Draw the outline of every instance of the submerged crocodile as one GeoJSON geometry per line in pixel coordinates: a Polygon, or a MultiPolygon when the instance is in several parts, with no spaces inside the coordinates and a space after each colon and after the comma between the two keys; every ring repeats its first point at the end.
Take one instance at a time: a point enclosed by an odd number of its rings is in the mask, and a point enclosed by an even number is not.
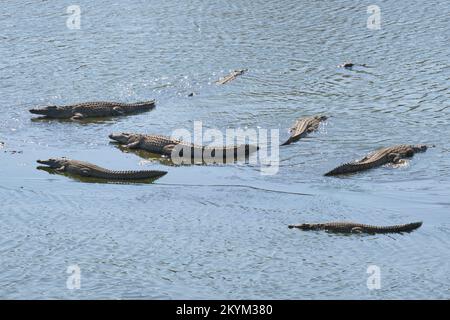
{"type": "Polygon", "coordinates": [[[87,177],[111,180],[132,180],[149,179],[163,176],[168,172],[164,171],[151,170],[133,171],[116,171],[105,169],[87,162],[72,160],[65,158],[55,158],[57,159],[37,160],[38,163],[46,165],[60,173],[66,173],[78,175],[83,177],[87,177]]]}
{"type": "Polygon", "coordinates": [[[299,140],[307,135],[307,134],[317,130],[321,122],[327,119],[327,117],[322,115],[317,115],[315,116],[307,117],[298,119],[294,125],[290,130],[291,135],[288,140],[280,145],[287,145],[299,140]]]}
{"type": "Polygon", "coordinates": [[[225,84],[233,80],[238,76],[243,74],[249,69],[238,69],[240,70],[235,70],[230,74],[222,78],[215,82],[218,84],[221,84],[219,85],[225,84]]]}
{"type": "Polygon", "coordinates": [[[371,153],[363,158],[359,160],[341,165],[332,170],[325,174],[325,176],[332,176],[336,175],[353,173],[370,169],[391,163],[394,164],[399,164],[405,161],[403,158],[412,157],[415,153],[420,152],[425,152],[429,146],[423,145],[396,145],[390,147],[382,148],[371,153]]]}
{"type": "Polygon", "coordinates": [[[346,62],[340,65],[337,66],[340,68],[348,68],[346,69],[351,68],[354,66],[354,63],[350,62],[346,62]]]}
{"type": "Polygon", "coordinates": [[[183,157],[183,150],[190,150],[191,159],[203,159],[204,155],[210,156],[214,158],[217,152],[218,156],[222,152],[223,160],[227,160],[231,153],[233,156],[233,160],[240,156],[248,157],[253,152],[257,151],[259,148],[256,146],[247,144],[238,146],[226,147],[214,147],[212,146],[206,147],[184,142],[180,140],[170,138],[166,136],[154,135],[137,134],[122,132],[124,133],[114,133],[109,135],[109,138],[117,142],[126,148],[135,149],[139,149],[162,155],[171,156],[173,151],[178,152],[178,156],[183,157]],[[174,148],[178,145],[177,149],[174,148]]]}
{"type": "Polygon", "coordinates": [[[422,222],[416,222],[407,224],[388,226],[376,226],[356,223],[350,222],[330,222],[326,223],[308,223],[297,225],[289,225],[288,228],[297,228],[303,230],[324,230],[329,232],[344,233],[368,233],[372,234],[381,233],[391,233],[410,232],[418,228],[422,225],[422,222]]]}
{"type": "Polygon", "coordinates": [[[89,102],[72,105],[62,106],[48,106],[29,110],[31,113],[41,115],[47,118],[58,119],[63,119],[80,120],[93,117],[104,117],[119,116],[148,111],[155,107],[155,103],[154,99],[149,101],[132,103],[106,102],[102,101],[96,102],[89,102]]]}

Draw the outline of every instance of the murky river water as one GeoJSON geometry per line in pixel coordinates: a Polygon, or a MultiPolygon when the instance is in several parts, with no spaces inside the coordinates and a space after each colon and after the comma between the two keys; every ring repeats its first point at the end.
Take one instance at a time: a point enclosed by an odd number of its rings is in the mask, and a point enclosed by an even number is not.
{"type": "Polygon", "coordinates": [[[450,18],[448,1],[384,1],[378,4],[381,10],[381,30],[371,30],[366,27],[368,1],[233,1],[233,5],[222,1],[76,1],[81,9],[81,28],[75,31],[66,27],[68,1],[6,1],[0,13],[0,140],[5,143],[0,152],[0,298],[95,298],[307,298],[450,298],[450,150],[449,55],[450,18]],[[170,166],[155,159],[145,159],[134,153],[125,153],[109,143],[108,134],[117,130],[170,135],[177,128],[193,129],[194,121],[202,121],[204,129],[249,128],[280,129],[280,140],[288,136],[287,128],[299,117],[318,113],[329,115],[330,119],[307,139],[280,149],[280,167],[276,175],[261,175],[259,165],[170,166]],[[132,101],[157,99],[157,108],[149,113],[92,123],[32,121],[28,109],[37,105],[74,103],[93,100],[132,101]],[[36,169],[35,159],[65,156],[116,169],[163,169],[169,173],[154,183],[138,185],[87,183],[36,169]],[[430,143],[437,147],[416,156],[403,168],[385,167],[344,178],[322,177],[326,171],[376,148],[398,143],[430,143]],[[348,220],[381,225],[423,221],[423,227],[407,235],[347,236],[287,229],[288,224],[329,220],[348,220]],[[81,271],[81,289],[69,291],[67,267],[77,265],[81,271]],[[213,81],[239,67],[250,71],[227,85],[217,86],[213,81]],[[381,289],[369,290],[367,268],[372,265],[380,267],[381,289]],[[346,60],[368,65],[348,70],[335,67],[346,60]]]}

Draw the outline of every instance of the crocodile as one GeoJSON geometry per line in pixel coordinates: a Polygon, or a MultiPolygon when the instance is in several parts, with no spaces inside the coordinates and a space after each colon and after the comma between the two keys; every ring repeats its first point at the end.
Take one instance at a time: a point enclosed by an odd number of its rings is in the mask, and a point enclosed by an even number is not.
{"type": "Polygon", "coordinates": [[[384,233],[393,233],[410,232],[418,228],[422,225],[422,222],[417,222],[405,224],[388,226],[377,226],[357,223],[351,222],[328,222],[326,223],[306,223],[298,225],[291,225],[287,226],[291,229],[296,228],[303,230],[324,230],[328,232],[343,233],[367,233],[371,234],[384,233]]]}
{"type": "Polygon", "coordinates": [[[379,149],[371,153],[359,160],[341,165],[325,174],[325,176],[333,176],[342,174],[346,174],[358,172],[370,169],[391,163],[396,164],[400,164],[404,162],[404,158],[411,157],[418,152],[425,152],[429,146],[420,144],[421,145],[397,145],[379,149]]]}
{"type": "Polygon", "coordinates": [[[102,101],[94,102],[88,102],[71,105],[61,106],[48,106],[40,108],[36,108],[29,110],[30,113],[40,115],[52,119],[63,119],[80,120],[93,117],[103,117],[120,116],[135,113],[144,112],[152,109],[155,107],[155,103],[154,99],[149,101],[131,103],[109,102],[102,101]]]}
{"type": "Polygon", "coordinates": [[[234,70],[233,72],[226,76],[222,78],[217,81],[215,82],[220,85],[225,84],[233,80],[238,76],[243,74],[249,69],[240,69],[238,70],[234,70]]]}
{"type": "Polygon", "coordinates": [[[368,66],[365,64],[357,64],[350,62],[346,62],[340,65],[337,66],[340,68],[351,69],[355,66],[359,66],[366,67],[368,66]]]}
{"type": "Polygon", "coordinates": [[[87,162],[68,159],[66,158],[52,158],[47,160],[37,160],[38,164],[43,164],[48,166],[52,169],[59,173],[66,173],[78,175],[83,177],[87,177],[111,180],[135,180],[157,178],[168,173],[165,171],[152,170],[130,171],[115,171],[106,169],[87,162]]]}
{"type": "Polygon", "coordinates": [[[307,134],[317,130],[321,122],[326,120],[328,117],[321,115],[314,116],[308,117],[298,119],[294,125],[290,130],[291,135],[287,141],[280,145],[288,145],[299,140],[307,135],[307,134]]]}
{"type": "Polygon", "coordinates": [[[215,154],[221,151],[223,156],[223,160],[227,160],[227,155],[233,154],[233,160],[234,160],[243,153],[243,156],[248,157],[253,152],[257,151],[259,148],[256,146],[248,144],[238,146],[226,147],[215,147],[211,146],[207,147],[201,146],[164,136],[160,135],[152,135],[138,134],[122,132],[123,133],[113,133],[109,135],[109,138],[130,149],[141,149],[153,153],[171,157],[174,150],[180,152],[176,155],[183,157],[183,151],[190,149],[191,159],[196,159],[200,156],[201,160],[205,154],[215,158],[215,154]]]}

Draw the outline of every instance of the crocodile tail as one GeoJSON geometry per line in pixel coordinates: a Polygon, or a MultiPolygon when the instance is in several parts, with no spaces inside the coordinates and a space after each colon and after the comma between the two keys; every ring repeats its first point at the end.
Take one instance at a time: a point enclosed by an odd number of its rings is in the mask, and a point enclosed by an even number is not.
{"type": "Polygon", "coordinates": [[[124,180],[146,179],[147,179],[160,177],[168,173],[166,171],[150,170],[144,170],[140,171],[113,171],[108,173],[106,178],[124,180]]]}

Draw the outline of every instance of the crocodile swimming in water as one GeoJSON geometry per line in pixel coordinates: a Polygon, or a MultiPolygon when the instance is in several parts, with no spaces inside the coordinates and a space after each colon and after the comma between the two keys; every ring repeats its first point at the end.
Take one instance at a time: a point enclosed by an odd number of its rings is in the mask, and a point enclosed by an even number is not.
{"type": "Polygon", "coordinates": [[[422,225],[422,222],[416,222],[407,224],[388,226],[376,226],[356,223],[350,222],[330,222],[326,223],[308,223],[297,225],[289,225],[288,228],[297,228],[303,230],[323,230],[328,232],[345,233],[367,233],[371,234],[384,233],[393,233],[410,232],[418,228],[422,225]]]}
{"type": "Polygon", "coordinates": [[[333,176],[342,174],[346,174],[358,172],[370,169],[391,163],[394,164],[399,164],[404,162],[403,158],[412,157],[415,153],[427,151],[428,146],[424,145],[396,145],[386,148],[382,148],[371,153],[365,157],[359,160],[341,165],[325,174],[325,176],[333,176]]]}
{"type": "Polygon", "coordinates": [[[321,115],[317,115],[315,116],[307,117],[298,119],[294,125],[290,130],[291,135],[288,140],[280,145],[287,145],[299,140],[304,137],[308,134],[318,129],[321,122],[326,120],[328,117],[321,115]]]}
{"type": "Polygon", "coordinates": [[[175,150],[175,152],[180,151],[177,155],[183,157],[184,150],[190,150],[190,159],[203,160],[204,155],[215,157],[216,153],[222,152],[222,158],[225,162],[232,154],[234,160],[241,155],[247,157],[253,152],[257,151],[259,148],[256,146],[248,144],[238,146],[226,147],[220,147],[216,148],[212,146],[204,147],[185,142],[165,136],[157,135],[151,135],[128,133],[125,132],[121,133],[114,133],[109,135],[109,138],[117,142],[127,148],[144,150],[153,153],[168,156],[172,156],[172,152],[175,150]]]}
{"type": "Polygon", "coordinates": [[[165,171],[149,170],[133,171],[116,171],[105,169],[87,162],[72,160],[65,158],[58,158],[54,159],[52,158],[47,160],[37,160],[38,164],[43,164],[48,166],[52,169],[59,173],[66,173],[78,175],[83,177],[87,177],[111,180],[136,180],[158,178],[168,173],[165,171]]]}
{"type": "Polygon", "coordinates": [[[226,76],[222,78],[217,81],[215,82],[220,85],[225,84],[233,80],[238,76],[243,74],[249,69],[240,69],[238,70],[234,70],[233,72],[226,76]]]}
{"type": "Polygon", "coordinates": [[[337,66],[340,68],[351,69],[355,66],[359,66],[366,67],[368,66],[364,64],[357,64],[350,62],[346,62],[340,65],[337,66]]]}
{"type": "Polygon", "coordinates": [[[119,116],[152,110],[155,106],[155,100],[150,100],[150,101],[131,103],[107,102],[102,101],[81,103],[72,105],[62,106],[48,106],[40,108],[36,108],[29,110],[30,113],[40,115],[52,119],[63,119],[80,120],[93,117],[106,117],[119,116]]]}

